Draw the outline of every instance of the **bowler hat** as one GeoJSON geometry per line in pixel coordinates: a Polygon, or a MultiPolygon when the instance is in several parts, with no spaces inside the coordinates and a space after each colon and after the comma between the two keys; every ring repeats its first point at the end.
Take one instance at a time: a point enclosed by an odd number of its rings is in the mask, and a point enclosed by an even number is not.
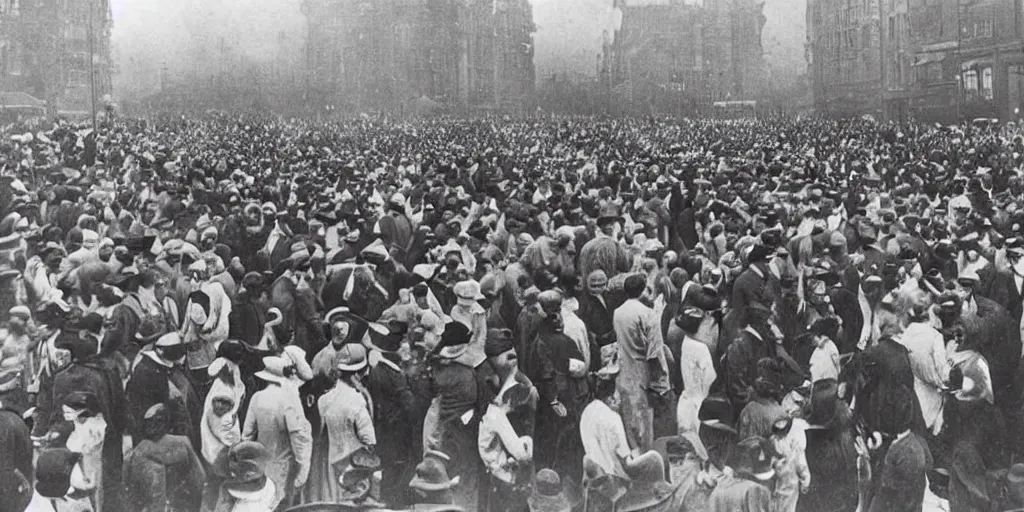
{"type": "Polygon", "coordinates": [[[423,491],[430,492],[448,490],[459,484],[460,477],[449,478],[447,470],[444,463],[437,458],[431,457],[427,457],[415,467],[415,476],[410,482],[409,487],[423,491]]]}
{"type": "Polygon", "coordinates": [[[537,472],[535,480],[534,491],[528,499],[528,504],[531,512],[568,512],[571,508],[571,504],[563,490],[561,480],[557,472],[553,470],[545,468],[537,472]]]}

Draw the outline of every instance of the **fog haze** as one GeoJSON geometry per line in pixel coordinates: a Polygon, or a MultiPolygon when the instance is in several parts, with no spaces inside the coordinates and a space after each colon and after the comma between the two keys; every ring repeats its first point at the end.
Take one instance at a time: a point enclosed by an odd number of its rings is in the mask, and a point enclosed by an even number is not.
{"type": "MultiPolygon", "coordinates": [[[[114,23],[112,39],[117,70],[115,90],[119,96],[139,96],[158,92],[162,79],[161,69],[166,67],[166,82],[207,79],[228,66],[267,69],[288,68],[288,72],[301,72],[306,19],[301,12],[301,0],[112,0],[114,23]]],[[[621,12],[613,8],[613,0],[532,0],[536,27],[534,50],[537,81],[545,81],[555,74],[572,79],[595,78],[603,40],[611,37],[621,22],[621,12]]],[[[763,39],[766,58],[774,74],[800,75],[805,70],[804,49],[806,0],[767,0],[764,11],[767,18],[763,39]]],[[[645,3],[663,3],[670,0],[630,0],[645,3]]]]}

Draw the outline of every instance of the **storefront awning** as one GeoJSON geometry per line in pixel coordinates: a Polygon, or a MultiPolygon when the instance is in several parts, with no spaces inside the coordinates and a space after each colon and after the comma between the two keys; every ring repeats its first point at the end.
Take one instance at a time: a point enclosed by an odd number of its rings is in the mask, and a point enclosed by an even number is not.
{"type": "Polygon", "coordinates": [[[932,63],[944,61],[947,55],[946,52],[933,52],[935,53],[917,54],[915,63],[912,65],[916,66],[920,66],[932,63]]]}
{"type": "Polygon", "coordinates": [[[982,57],[968,60],[961,61],[961,70],[969,70],[969,69],[981,66],[992,66],[992,57],[982,57]]]}

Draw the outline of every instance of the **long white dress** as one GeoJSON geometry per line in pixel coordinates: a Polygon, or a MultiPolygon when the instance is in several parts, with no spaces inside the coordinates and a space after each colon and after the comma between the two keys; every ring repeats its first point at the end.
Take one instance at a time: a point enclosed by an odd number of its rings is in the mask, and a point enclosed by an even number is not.
{"type": "Polygon", "coordinates": [[[68,450],[81,454],[82,458],[79,464],[81,471],[82,480],[78,486],[95,489],[92,501],[97,512],[102,512],[103,508],[102,454],[107,425],[102,415],[99,414],[74,423],[74,429],[67,441],[66,446],[68,450]]]}
{"type": "Polygon", "coordinates": [[[942,334],[926,323],[911,323],[906,329],[898,341],[909,350],[909,357],[914,378],[915,392],[920,403],[926,425],[935,436],[941,431],[943,424],[943,395],[942,388],[949,377],[950,367],[942,334]]]}
{"type": "Polygon", "coordinates": [[[706,449],[699,436],[700,427],[699,412],[701,406],[708,395],[711,387],[717,376],[708,347],[703,343],[689,336],[685,336],[680,349],[680,366],[684,389],[679,398],[676,411],[678,430],[679,435],[690,441],[697,453],[703,460],[707,460],[708,456],[706,449]]]}

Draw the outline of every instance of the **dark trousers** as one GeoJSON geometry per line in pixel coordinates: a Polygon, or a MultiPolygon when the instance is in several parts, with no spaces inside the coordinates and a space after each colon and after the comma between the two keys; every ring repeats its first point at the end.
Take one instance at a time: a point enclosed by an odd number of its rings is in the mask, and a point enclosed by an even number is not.
{"type": "MultiPolygon", "coordinates": [[[[488,475],[484,480],[479,510],[486,510],[492,512],[529,512],[527,500],[531,492],[531,483],[529,479],[524,479],[513,484],[505,482],[488,475]]],[[[519,472],[519,476],[526,476],[519,472]]]]}

